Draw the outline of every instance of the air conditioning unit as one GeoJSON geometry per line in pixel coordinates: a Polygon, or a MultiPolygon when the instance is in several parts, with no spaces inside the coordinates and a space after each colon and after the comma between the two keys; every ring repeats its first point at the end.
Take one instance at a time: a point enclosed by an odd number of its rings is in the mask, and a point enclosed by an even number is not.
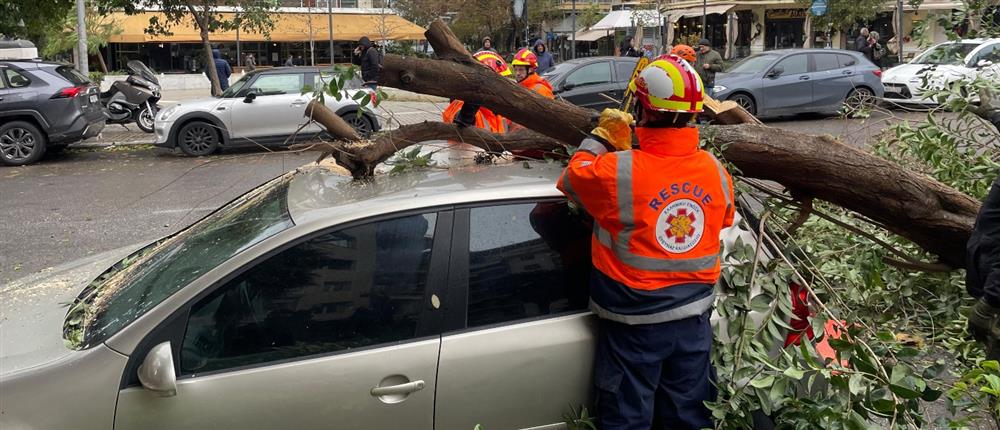
{"type": "Polygon", "coordinates": [[[31,41],[17,39],[19,40],[0,40],[0,60],[9,60],[16,59],[20,60],[27,59],[34,59],[38,58],[38,50],[31,41]]]}

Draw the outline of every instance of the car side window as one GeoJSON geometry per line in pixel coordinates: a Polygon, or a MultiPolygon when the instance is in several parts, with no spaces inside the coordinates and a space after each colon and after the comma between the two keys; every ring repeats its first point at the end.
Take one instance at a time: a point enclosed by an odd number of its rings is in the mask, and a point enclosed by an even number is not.
{"type": "Polygon", "coordinates": [[[12,69],[6,68],[3,70],[9,84],[10,88],[16,88],[25,87],[31,84],[28,78],[12,69]]]}
{"type": "Polygon", "coordinates": [[[260,95],[300,94],[303,88],[303,74],[298,73],[292,74],[265,74],[258,77],[251,85],[250,89],[260,95]]]}
{"type": "Polygon", "coordinates": [[[6,69],[4,68],[0,68],[0,89],[4,89],[7,88],[6,80],[4,77],[6,69]]]}
{"type": "Polygon", "coordinates": [[[429,302],[425,297],[436,214],[409,216],[366,224],[324,234],[292,247],[256,265],[194,304],[190,311],[180,355],[181,374],[201,373],[408,340],[421,335],[419,322],[429,302]]]}
{"type": "Polygon", "coordinates": [[[588,299],[588,281],[591,268],[590,251],[591,228],[588,221],[578,215],[574,215],[565,201],[513,204],[474,208],[470,212],[468,308],[467,319],[468,328],[585,309],[588,299]]]}
{"type": "Polygon", "coordinates": [[[984,60],[990,62],[994,64],[1000,63],[1000,44],[995,44],[984,48],[979,52],[976,55],[972,60],[972,66],[974,67],[978,66],[979,62],[984,60]]]}
{"type": "Polygon", "coordinates": [[[628,83],[637,64],[638,63],[632,62],[624,62],[620,61],[616,62],[617,82],[624,83],[628,83]]]}
{"type": "Polygon", "coordinates": [[[820,53],[818,54],[812,54],[815,62],[815,71],[819,72],[838,69],[842,67],[836,55],[834,54],[820,53]]]}
{"type": "Polygon", "coordinates": [[[844,68],[856,66],[858,64],[858,60],[854,57],[850,55],[844,54],[837,54],[837,56],[840,66],[844,68]]]}
{"type": "Polygon", "coordinates": [[[581,86],[608,83],[612,82],[611,73],[611,64],[607,61],[585,65],[574,71],[566,78],[566,84],[571,84],[578,87],[581,86]]]}
{"type": "Polygon", "coordinates": [[[799,54],[787,57],[776,64],[772,70],[777,69],[781,69],[782,71],[781,75],[784,76],[804,74],[808,72],[808,56],[806,55],[799,54]]]}

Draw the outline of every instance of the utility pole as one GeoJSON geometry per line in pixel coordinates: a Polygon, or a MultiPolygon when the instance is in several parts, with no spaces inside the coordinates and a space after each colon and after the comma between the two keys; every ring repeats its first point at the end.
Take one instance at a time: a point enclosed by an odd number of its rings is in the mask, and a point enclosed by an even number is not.
{"type": "Polygon", "coordinates": [[[703,0],[703,13],[701,27],[702,32],[701,36],[702,38],[706,38],[707,30],[707,0],[703,0]]]}
{"type": "Polygon", "coordinates": [[[904,57],[903,48],[904,44],[903,35],[904,30],[903,19],[903,15],[904,11],[903,6],[903,0],[897,0],[897,22],[898,28],[896,32],[896,37],[898,45],[898,61],[903,64],[904,57]]]}
{"type": "Polygon", "coordinates": [[[333,19],[332,2],[335,0],[327,0],[328,17],[329,37],[329,44],[331,59],[331,67],[334,63],[334,34],[333,19]]]}
{"type": "Polygon", "coordinates": [[[77,70],[85,76],[89,76],[87,37],[85,22],[85,0],[76,0],[78,42],[77,46],[78,54],[77,70]]]}
{"type": "Polygon", "coordinates": [[[571,56],[572,60],[576,58],[576,34],[577,30],[576,19],[577,13],[576,4],[576,0],[572,0],[572,35],[571,56]]]}
{"type": "Polygon", "coordinates": [[[236,31],[236,47],[237,67],[241,67],[241,60],[242,62],[241,53],[240,31],[241,23],[239,17],[239,9],[237,9],[235,13],[236,15],[236,24],[237,22],[236,31]]]}

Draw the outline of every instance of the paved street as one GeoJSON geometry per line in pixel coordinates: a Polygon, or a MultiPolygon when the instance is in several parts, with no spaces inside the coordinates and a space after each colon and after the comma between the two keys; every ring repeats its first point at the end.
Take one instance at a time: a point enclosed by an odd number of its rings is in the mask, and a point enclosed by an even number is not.
{"type": "MultiPolygon", "coordinates": [[[[71,149],[62,154],[48,155],[40,164],[15,168],[0,168],[0,199],[8,216],[0,231],[0,284],[16,278],[91,254],[151,240],[178,230],[242,193],[284,172],[315,159],[318,153],[266,152],[255,151],[229,152],[206,158],[189,158],[144,145],[151,142],[151,134],[111,124],[99,139],[87,143],[91,148],[71,149]]],[[[815,134],[828,134],[843,138],[847,143],[860,146],[874,140],[887,125],[906,119],[920,121],[924,114],[894,112],[892,117],[877,113],[867,120],[812,117],[768,121],[772,126],[815,134]]],[[[380,113],[387,126],[439,119],[443,103],[385,102],[380,113]]]]}

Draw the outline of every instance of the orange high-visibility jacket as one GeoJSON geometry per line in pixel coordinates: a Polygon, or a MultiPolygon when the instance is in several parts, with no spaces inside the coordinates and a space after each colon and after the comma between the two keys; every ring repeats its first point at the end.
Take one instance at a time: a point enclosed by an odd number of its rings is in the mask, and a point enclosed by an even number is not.
{"type": "Polygon", "coordinates": [[[596,220],[592,243],[592,261],[598,272],[591,279],[591,309],[600,317],[630,324],[645,324],[669,321],[700,315],[711,308],[714,302],[714,286],[720,275],[720,234],[722,229],[732,225],[734,217],[734,197],[731,177],[719,161],[708,152],[698,148],[698,129],[689,128],[636,128],[641,149],[608,153],[601,142],[587,138],[571,159],[558,184],[560,190],[589,213],[596,220]]]}
{"type": "Polygon", "coordinates": [[[535,73],[531,73],[523,80],[518,83],[522,86],[536,92],[550,99],[555,99],[554,95],[552,85],[545,79],[535,73]]]}
{"type": "MultiPolygon", "coordinates": [[[[476,114],[476,127],[490,131],[494,133],[506,133],[507,123],[503,117],[492,112],[491,110],[481,107],[476,114]]],[[[463,100],[453,100],[446,109],[442,112],[442,121],[446,123],[452,123],[464,104],[463,100]]]]}

